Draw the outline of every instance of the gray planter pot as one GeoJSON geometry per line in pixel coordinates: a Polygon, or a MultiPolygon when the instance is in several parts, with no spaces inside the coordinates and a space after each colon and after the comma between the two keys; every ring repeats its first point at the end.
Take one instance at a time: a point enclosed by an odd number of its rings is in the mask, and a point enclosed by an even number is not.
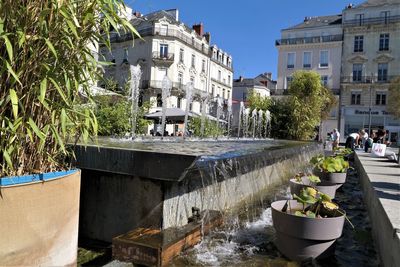
{"type": "MultiPolygon", "coordinates": [[[[337,184],[333,184],[325,181],[322,181],[316,185],[315,188],[319,191],[325,194],[326,194],[332,198],[336,198],[335,197],[337,186],[337,184]]],[[[301,190],[306,187],[312,187],[309,180],[305,177],[302,178],[302,183],[298,182],[294,179],[290,179],[289,184],[290,186],[291,194],[294,194],[299,195],[301,190]]]]}
{"type": "MultiPolygon", "coordinates": [[[[336,239],[340,237],[342,233],[345,217],[344,215],[332,218],[314,218],[301,217],[286,213],[281,211],[287,200],[282,200],[271,203],[273,225],[276,231],[276,245],[280,251],[282,253],[291,260],[302,261],[311,258],[324,258],[329,256],[334,252],[336,239]]],[[[289,200],[290,206],[293,210],[301,210],[302,205],[293,200],[289,200]]]]}
{"type": "Polygon", "coordinates": [[[313,172],[316,176],[320,177],[321,181],[327,182],[333,184],[338,184],[338,188],[341,186],[346,182],[347,172],[341,173],[333,173],[323,172],[318,169],[314,168],[313,172]]]}

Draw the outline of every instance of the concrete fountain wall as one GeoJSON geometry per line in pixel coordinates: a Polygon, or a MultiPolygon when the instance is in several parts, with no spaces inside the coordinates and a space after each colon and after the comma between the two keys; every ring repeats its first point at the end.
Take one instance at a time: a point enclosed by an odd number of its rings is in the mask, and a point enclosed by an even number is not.
{"type": "Polygon", "coordinates": [[[99,148],[92,146],[76,148],[77,162],[82,171],[81,205],[80,216],[80,236],[110,242],[112,238],[137,227],[153,227],[166,228],[185,225],[192,214],[192,207],[196,207],[202,210],[210,209],[222,211],[236,206],[245,201],[253,201],[255,196],[265,190],[272,184],[280,183],[297,172],[302,170],[312,156],[321,152],[321,147],[315,143],[291,143],[255,152],[243,153],[228,153],[216,156],[209,156],[165,153],[106,147],[99,148]]]}

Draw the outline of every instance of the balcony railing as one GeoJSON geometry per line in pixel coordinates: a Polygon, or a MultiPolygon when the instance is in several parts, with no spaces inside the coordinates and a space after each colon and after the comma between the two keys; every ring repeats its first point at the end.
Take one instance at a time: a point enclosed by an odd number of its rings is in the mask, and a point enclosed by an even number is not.
{"type": "Polygon", "coordinates": [[[396,15],[398,16],[378,17],[368,18],[356,19],[348,20],[344,20],[342,24],[346,27],[357,26],[375,25],[388,24],[400,22],[400,15],[396,15]]]}
{"type": "Polygon", "coordinates": [[[400,76],[389,76],[385,75],[379,76],[374,75],[376,76],[342,76],[341,79],[341,83],[389,83],[396,78],[400,76]]]}
{"type": "Polygon", "coordinates": [[[152,53],[152,57],[155,62],[161,63],[172,64],[174,61],[174,53],[161,53],[157,51],[156,51],[152,53]]]}
{"type": "MultiPolygon", "coordinates": [[[[141,82],[141,89],[153,88],[154,89],[162,89],[163,80],[144,80],[142,81],[141,82]]],[[[186,91],[186,85],[182,83],[176,82],[172,82],[172,92],[176,94],[184,95],[186,91]]],[[[193,91],[193,93],[195,97],[201,97],[204,91],[200,89],[196,88],[194,88],[193,91]]]]}
{"type": "Polygon", "coordinates": [[[276,40],[276,46],[287,45],[307,44],[318,43],[332,42],[343,41],[343,35],[340,34],[338,35],[319,36],[309,37],[296,38],[282,39],[276,40]]]}

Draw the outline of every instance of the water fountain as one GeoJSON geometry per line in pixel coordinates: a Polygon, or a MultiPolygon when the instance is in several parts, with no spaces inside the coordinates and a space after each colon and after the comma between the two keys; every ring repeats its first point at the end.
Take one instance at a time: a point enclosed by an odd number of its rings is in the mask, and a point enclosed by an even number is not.
{"type": "Polygon", "coordinates": [[[244,105],[243,101],[240,101],[239,113],[238,122],[238,138],[240,138],[241,134],[241,129],[243,117],[244,109],[244,105]]]}
{"type": "Polygon", "coordinates": [[[232,98],[230,98],[228,99],[227,108],[228,113],[227,116],[227,136],[229,137],[231,133],[231,127],[232,111],[232,98]]]}
{"type": "Polygon", "coordinates": [[[245,108],[244,113],[244,137],[247,137],[248,136],[248,132],[250,112],[250,108],[245,108]]]}
{"type": "Polygon", "coordinates": [[[201,102],[202,107],[201,118],[201,124],[200,133],[202,138],[204,137],[205,123],[207,110],[208,104],[208,100],[209,96],[208,92],[204,91],[202,91],[201,99],[202,103],[201,102]]]}
{"type": "Polygon", "coordinates": [[[135,66],[131,65],[130,68],[130,89],[131,111],[131,136],[133,139],[137,136],[136,135],[137,115],[138,111],[139,87],[139,85],[142,73],[140,65],[135,66]]]}
{"type": "Polygon", "coordinates": [[[258,113],[258,134],[259,138],[260,138],[264,137],[262,135],[263,117],[264,113],[263,110],[260,109],[258,113]]]}
{"type": "Polygon", "coordinates": [[[172,84],[169,78],[168,78],[166,74],[162,82],[162,116],[161,139],[163,139],[165,131],[166,117],[167,101],[171,93],[172,85],[172,84]]]}
{"type": "MultiPolygon", "coordinates": [[[[217,126],[219,129],[220,125],[220,120],[222,108],[223,100],[221,97],[217,96],[216,102],[217,106],[217,111],[216,109],[217,118],[216,116],[217,122],[217,126]]],[[[217,138],[218,140],[219,135],[217,132],[216,140],[217,138]]]]}
{"type": "Polygon", "coordinates": [[[271,114],[269,110],[266,110],[265,115],[265,136],[266,138],[270,135],[269,134],[271,119],[271,114]]]}
{"type": "Polygon", "coordinates": [[[257,113],[258,115],[257,109],[254,109],[252,112],[252,136],[254,140],[255,137],[256,131],[257,117],[257,113]]]}
{"type": "Polygon", "coordinates": [[[190,109],[190,104],[192,103],[192,99],[193,87],[194,86],[192,82],[188,82],[185,87],[186,95],[186,104],[184,121],[183,136],[184,140],[186,138],[188,130],[187,129],[188,121],[188,117],[190,109]]]}

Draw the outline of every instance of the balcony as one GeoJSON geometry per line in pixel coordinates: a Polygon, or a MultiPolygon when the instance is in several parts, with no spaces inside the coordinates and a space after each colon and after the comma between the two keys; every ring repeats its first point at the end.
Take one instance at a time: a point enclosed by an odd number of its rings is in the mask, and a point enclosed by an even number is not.
{"type": "MultiPolygon", "coordinates": [[[[141,89],[146,89],[150,88],[158,90],[161,90],[162,88],[163,81],[161,80],[145,80],[141,81],[141,89]]],[[[177,82],[172,82],[172,95],[185,95],[186,90],[185,86],[187,85],[177,82]]],[[[193,95],[195,99],[199,99],[202,95],[204,91],[200,89],[194,87],[193,91],[193,95]]]]}
{"type": "Polygon", "coordinates": [[[341,79],[341,83],[345,83],[362,84],[375,83],[379,84],[390,83],[390,82],[400,76],[388,76],[382,75],[384,76],[361,76],[357,77],[353,76],[342,76],[341,79]]]}
{"type": "Polygon", "coordinates": [[[276,46],[289,45],[308,44],[319,43],[334,42],[343,41],[343,35],[340,34],[338,35],[319,36],[309,37],[296,38],[282,39],[276,40],[276,46]]]}
{"type": "Polygon", "coordinates": [[[163,53],[156,51],[152,53],[152,57],[153,61],[156,65],[168,67],[174,63],[174,54],[172,53],[163,53]]]}
{"type": "Polygon", "coordinates": [[[368,18],[358,19],[348,20],[344,20],[342,24],[345,27],[367,26],[370,25],[382,25],[400,22],[400,15],[396,15],[398,16],[378,17],[368,18]]]}

